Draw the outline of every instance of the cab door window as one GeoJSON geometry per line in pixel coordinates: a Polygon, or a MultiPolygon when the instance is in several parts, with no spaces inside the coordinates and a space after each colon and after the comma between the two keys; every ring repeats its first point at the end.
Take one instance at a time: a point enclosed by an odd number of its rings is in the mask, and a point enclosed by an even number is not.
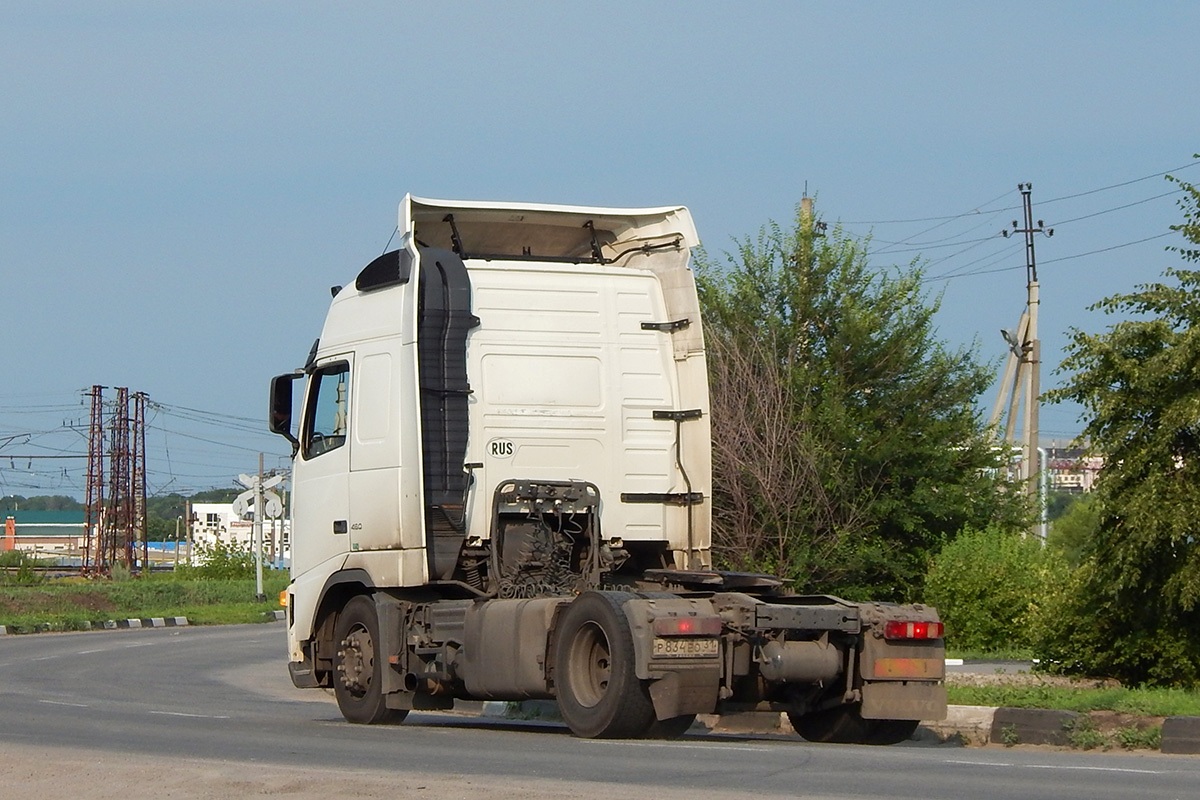
{"type": "Polygon", "coordinates": [[[348,430],[349,396],[349,363],[339,363],[319,369],[312,377],[303,445],[304,458],[311,458],[341,447],[345,444],[348,430]]]}

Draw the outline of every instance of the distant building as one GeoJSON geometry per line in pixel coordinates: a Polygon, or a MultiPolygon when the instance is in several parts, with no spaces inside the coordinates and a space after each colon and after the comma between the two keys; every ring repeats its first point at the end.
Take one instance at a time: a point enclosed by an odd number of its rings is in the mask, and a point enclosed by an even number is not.
{"type": "Polygon", "coordinates": [[[1102,456],[1089,455],[1081,448],[1047,447],[1047,468],[1051,491],[1070,493],[1086,493],[1092,491],[1098,475],[1104,464],[1104,460],[1102,456]]]}
{"type": "Polygon", "coordinates": [[[85,542],[85,514],[83,510],[69,511],[36,511],[14,510],[0,513],[5,524],[3,537],[0,541],[0,550],[16,549],[31,552],[65,554],[81,552],[85,542]]]}
{"type": "MultiPolygon", "coordinates": [[[[249,550],[253,548],[253,514],[247,515],[246,519],[239,518],[234,512],[231,503],[192,503],[193,521],[192,540],[195,547],[208,547],[220,542],[224,544],[233,544],[249,550]]],[[[290,544],[289,527],[286,520],[273,520],[268,518],[264,520],[263,528],[264,550],[268,558],[274,557],[276,562],[285,561],[290,554],[290,544]]]]}

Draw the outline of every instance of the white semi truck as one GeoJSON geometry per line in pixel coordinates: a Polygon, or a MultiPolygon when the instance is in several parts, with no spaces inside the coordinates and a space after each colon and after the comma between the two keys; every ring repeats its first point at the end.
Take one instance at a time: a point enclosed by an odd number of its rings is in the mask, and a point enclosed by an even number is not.
{"type": "Polygon", "coordinates": [[[943,627],[934,609],[791,594],[773,577],[714,570],[711,554],[710,420],[703,331],[689,255],[699,240],[686,207],[623,209],[431,200],[406,196],[399,211],[400,245],[365,266],[351,285],[336,287],[325,324],[302,369],[271,381],[270,427],[294,445],[291,582],[286,594],[289,671],[296,687],[332,687],[343,717],[354,723],[400,722],[411,709],[449,709],[456,700],[555,699],[569,729],[581,737],[678,737],[700,713],[758,710],[786,711],[799,734],[811,740],[886,744],[909,738],[919,720],[945,716],[943,627]]]}

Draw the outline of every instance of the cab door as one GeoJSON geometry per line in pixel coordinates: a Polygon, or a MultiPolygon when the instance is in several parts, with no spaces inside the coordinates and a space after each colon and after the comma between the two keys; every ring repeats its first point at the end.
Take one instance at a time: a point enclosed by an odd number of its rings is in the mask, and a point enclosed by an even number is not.
{"type": "Polygon", "coordinates": [[[292,573],[297,576],[350,549],[350,517],[349,478],[351,442],[349,434],[352,355],[345,354],[323,360],[309,375],[300,434],[300,449],[294,464],[293,546],[292,573]]]}

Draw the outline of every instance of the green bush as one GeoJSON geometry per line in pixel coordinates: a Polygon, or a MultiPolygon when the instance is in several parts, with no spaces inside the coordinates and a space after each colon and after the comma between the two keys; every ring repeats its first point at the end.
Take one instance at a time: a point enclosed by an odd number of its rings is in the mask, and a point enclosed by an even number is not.
{"type": "Polygon", "coordinates": [[[0,553],[0,584],[32,585],[44,582],[44,577],[32,569],[38,562],[22,550],[13,550],[0,553]]]}
{"type": "Polygon", "coordinates": [[[1188,688],[1200,688],[1200,639],[1195,633],[1200,627],[1200,607],[1182,610],[1136,588],[1118,588],[1099,579],[1094,555],[1072,572],[1067,580],[1048,595],[1033,622],[1034,653],[1040,660],[1040,668],[1050,672],[1114,678],[1128,685],[1188,688]]]}
{"type": "Polygon", "coordinates": [[[998,652],[1027,651],[1032,645],[1031,629],[1039,609],[1051,591],[1066,578],[1066,564],[1056,553],[1043,547],[1037,538],[989,528],[981,531],[967,530],[945,545],[932,561],[926,580],[925,599],[937,607],[946,626],[948,645],[957,651],[998,652]]]}
{"type": "Polygon", "coordinates": [[[252,550],[232,542],[217,541],[213,545],[203,544],[197,546],[192,565],[180,565],[175,572],[182,578],[237,580],[255,577],[255,558],[252,550]]]}

